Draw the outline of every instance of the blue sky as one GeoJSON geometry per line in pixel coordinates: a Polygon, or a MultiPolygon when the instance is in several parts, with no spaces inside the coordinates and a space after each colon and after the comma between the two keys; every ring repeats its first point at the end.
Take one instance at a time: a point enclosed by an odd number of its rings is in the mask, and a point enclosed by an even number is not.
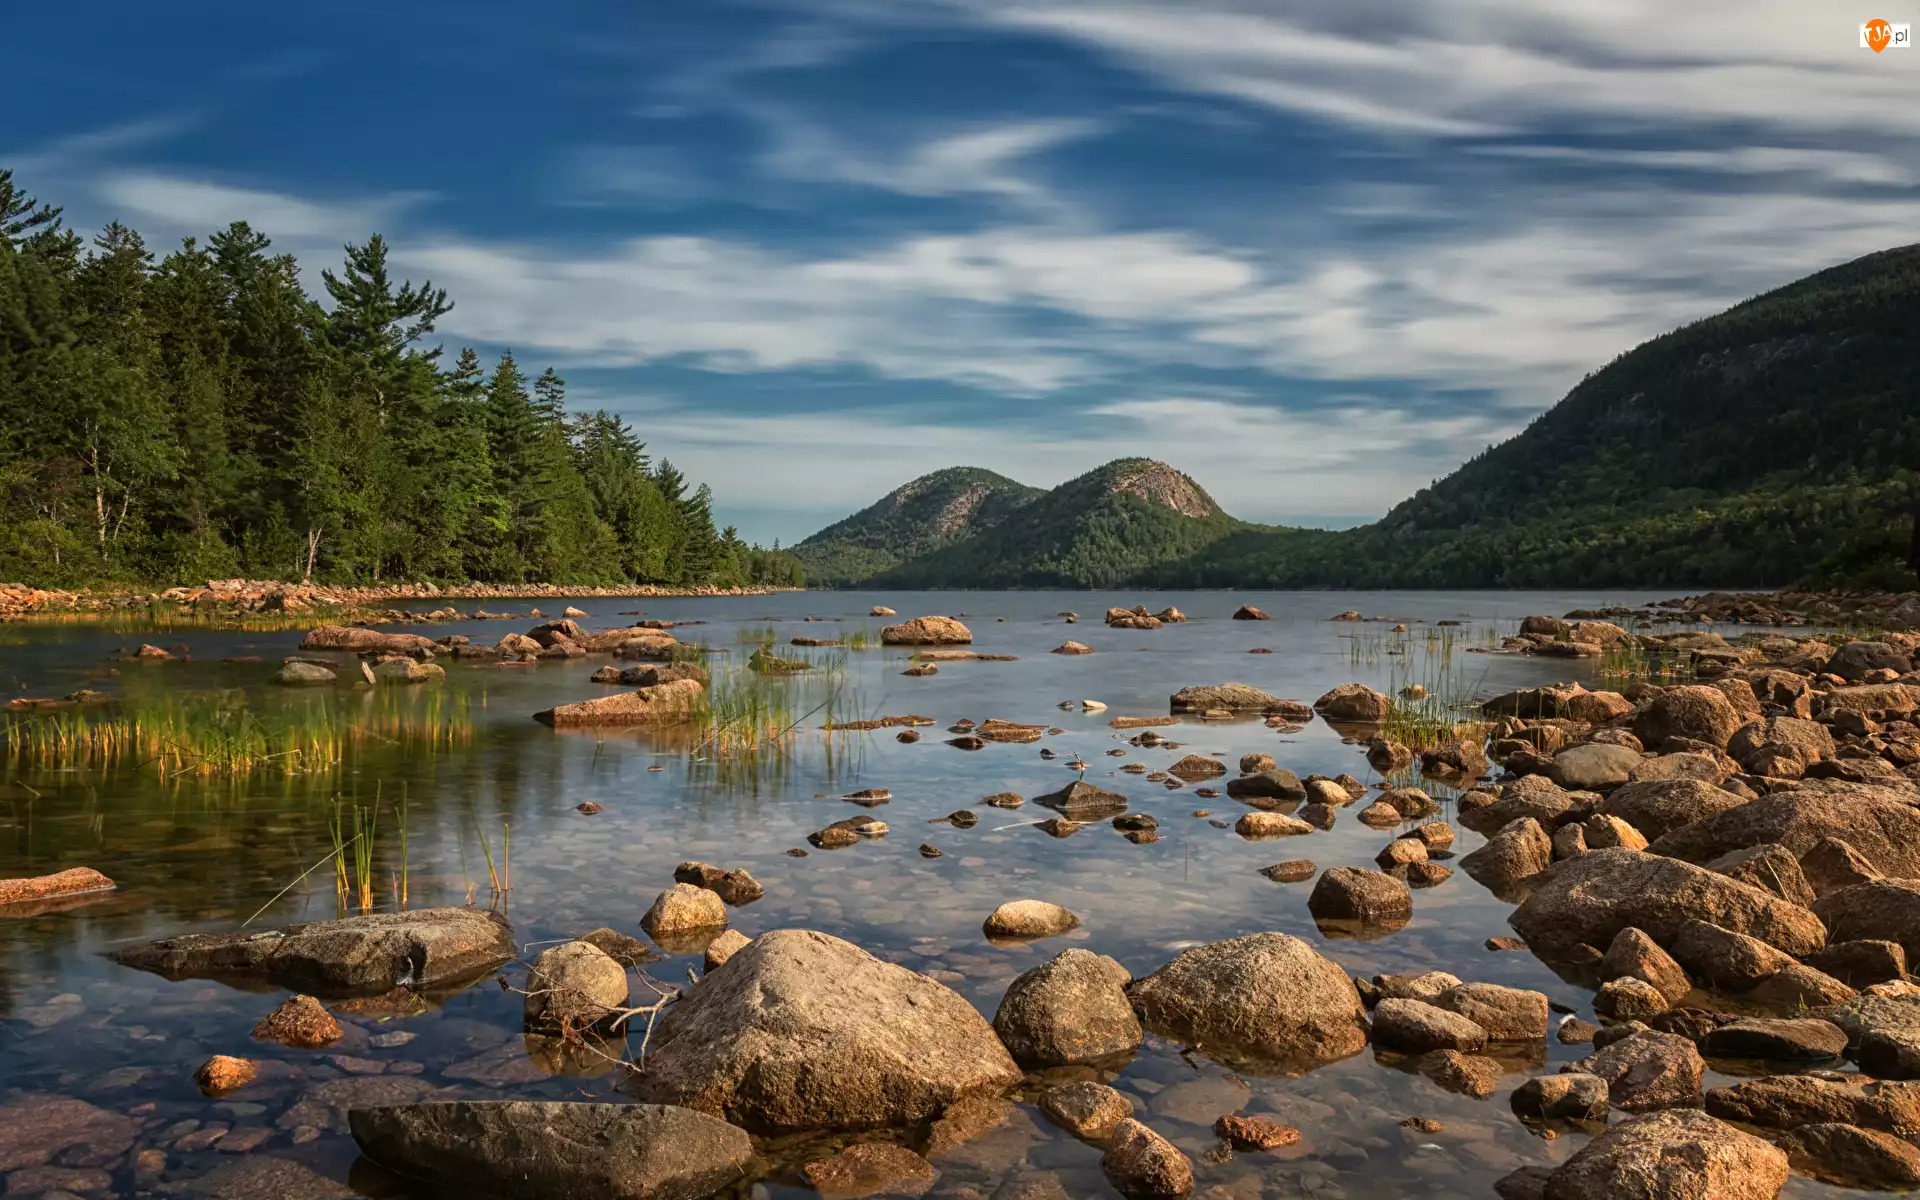
{"type": "Polygon", "coordinates": [[[1871,16],[1920,23],[1920,13],[1768,0],[1427,0],[1422,5],[1278,0],[702,0],[259,4],[243,3],[37,5],[10,12],[0,52],[0,163],[85,230],[117,216],[163,247],[243,217],[300,256],[312,283],[345,241],[386,233],[405,272],[451,289],[445,338],[561,370],[577,403],[622,411],[660,452],[715,488],[719,512],[752,538],[795,540],[927,469],[969,463],[1049,486],[1122,454],[1159,456],[1194,475],[1234,514],[1263,521],[1375,515],[1552,404],[1580,377],[1647,337],[1834,262],[1920,238],[1920,53],[1860,50],[1856,25],[1871,16]]]}

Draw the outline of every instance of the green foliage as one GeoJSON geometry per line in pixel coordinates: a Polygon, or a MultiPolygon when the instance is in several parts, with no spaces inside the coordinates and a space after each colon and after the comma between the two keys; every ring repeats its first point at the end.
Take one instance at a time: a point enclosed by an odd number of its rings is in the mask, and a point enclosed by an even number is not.
{"type": "Polygon", "coordinates": [[[580,584],[799,585],[800,564],[788,553],[745,545],[733,530],[715,531],[709,495],[663,462],[654,468],[637,433],[608,412],[568,415],[564,381],[550,368],[530,382],[510,353],[488,370],[470,348],[448,368],[428,339],[454,302],[430,282],[395,281],[382,237],[346,247],[341,269],[321,272],[326,307],[306,295],[294,260],[242,222],[157,259],[135,231],[113,222],[88,246],[62,227],[60,211],[26,195],[0,170],[0,577],[58,586],[141,581],[179,582],[239,575],[362,583],[417,579],[580,584]]]}

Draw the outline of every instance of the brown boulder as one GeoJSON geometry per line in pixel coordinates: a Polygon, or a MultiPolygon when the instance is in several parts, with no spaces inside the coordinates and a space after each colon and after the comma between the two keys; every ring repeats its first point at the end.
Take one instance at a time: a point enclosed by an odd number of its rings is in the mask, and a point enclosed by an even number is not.
{"type": "Polygon", "coordinates": [[[1280,933],[1263,932],[1185,950],[1166,966],[1129,986],[1128,995],[1148,1028],[1195,1045],[1223,1061],[1305,1068],[1353,1055],[1366,1046],[1361,997],[1341,968],[1299,939],[1280,933]]]}
{"type": "Polygon", "coordinates": [[[1669,738],[1680,738],[1725,748],[1730,737],[1743,723],[1740,715],[1722,691],[1707,685],[1684,685],[1663,689],[1634,720],[1633,733],[1648,747],[1658,747],[1669,738]]]}
{"type": "Polygon", "coordinates": [[[1748,803],[1748,799],[1702,780],[1678,779],[1628,783],[1612,792],[1603,804],[1604,811],[1626,821],[1647,838],[1656,840],[1667,833],[1748,803]]]}
{"type": "Polygon", "coordinates": [[[1017,977],[1006,991],[994,1019],[994,1028],[1017,1062],[1029,1067],[1062,1066],[1132,1053],[1143,1041],[1143,1032],[1124,990],[1132,977],[1116,960],[1074,947],[1017,977]]]}
{"type": "Polygon", "coordinates": [[[1835,941],[1875,940],[1900,944],[1909,960],[1920,954],[1920,879],[1883,879],[1830,891],[1813,903],[1812,910],[1828,927],[1830,938],[1835,941]]]}
{"type": "Polygon", "coordinates": [[[657,1024],[645,1068],[627,1086],[643,1099],[695,1108],[762,1134],[818,1128],[869,1129],[913,1124],[929,1119],[963,1096],[1007,1088],[1022,1075],[986,1021],[964,998],[928,978],[873,957],[850,943],[814,931],[780,930],[760,935],[667,1012],[657,1024]]]}
{"type": "Polygon", "coordinates": [[[697,680],[681,679],[626,692],[560,706],[534,714],[534,719],[555,728],[572,728],[648,724],[686,720],[701,710],[706,705],[706,690],[697,680]]]}
{"type": "Polygon", "coordinates": [[[1843,839],[1885,875],[1898,878],[1920,878],[1920,811],[1908,803],[1912,794],[1889,789],[1828,781],[1817,785],[1811,782],[1790,790],[1775,792],[1654,839],[1651,852],[1702,864],[1729,852],[1766,843],[1778,843],[1802,857],[1826,836],[1843,839]]]}
{"type": "Polygon", "coordinates": [[[1593,1074],[1608,1082],[1610,1105],[1629,1113],[1697,1104],[1701,1096],[1701,1084],[1705,1066],[1692,1041],[1685,1037],[1644,1029],[1614,1041],[1590,1057],[1563,1068],[1564,1072],[1593,1074]]]}
{"type": "Polygon", "coordinates": [[[900,624],[883,627],[881,634],[882,643],[888,645],[970,645],[973,639],[969,629],[959,621],[946,616],[923,616],[900,624]]]}
{"type": "Polygon", "coordinates": [[[1577,945],[1606,946],[1625,927],[1636,926],[1661,943],[1670,945],[1686,922],[1703,917],[1723,928],[1753,936],[1791,954],[1810,954],[1825,945],[1825,929],[1812,913],[1772,895],[1691,864],[1649,853],[1613,849],[1598,850],[1556,865],[1538,881],[1508,921],[1536,952],[1549,955],[1574,953],[1577,945]]]}
{"type": "Polygon", "coordinates": [[[1391,709],[1391,701],[1386,695],[1359,683],[1340,684],[1314,701],[1314,708],[1329,720],[1357,723],[1377,723],[1383,720],[1391,709]]]}
{"type": "Polygon", "coordinates": [[[1777,716],[1750,722],[1737,729],[1728,743],[1728,752],[1748,774],[1778,778],[1800,778],[1813,763],[1834,757],[1835,747],[1832,736],[1826,727],[1810,720],[1777,716]]]}
{"type": "Polygon", "coordinates": [[[1790,1175],[1787,1155],[1767,1142],[1698,1111],[1678,1110],[1654,1113],[1618,1124],[1583,1147],[1548,1177],[1543,1200],[1715,1200],[1773,1200],[1790,1175]]]}

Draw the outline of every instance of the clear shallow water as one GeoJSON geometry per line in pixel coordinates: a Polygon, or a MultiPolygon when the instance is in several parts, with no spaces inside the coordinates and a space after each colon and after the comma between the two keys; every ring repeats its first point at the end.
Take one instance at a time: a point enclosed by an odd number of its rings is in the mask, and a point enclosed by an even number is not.
{"type": "MultiPolygon", "coordinates": [[[[1232,820],[1242,806],[1118,772],[1133,761],[1159,770],[1185,754],[1267,753],[1297,774],[1349,772],[1376,783],[1359,750],[1319,721],[1284,735],[1254,719],[1163,728],[1181,749],[1135,749],[1106,724],[1115,715],[1166,715],[1168,695],[1186,684],[1238,681],[1307,701],[1350,679],[1385,688],[1438,677],[1422,626],[1457,619],[1451,676],[1478,694],[1582,676],[1597,686],[1593,664],[1466,653],[1529,613],[1647,602],[1654,594],[1400,593],[844,593],[582,603],[590,630],[630,624],[620,610],[701,624],[675,631],[744,659],[741,631],[773,624],[779,642],[881,627],[868,608],[964,615],[980,652],[1017,654],[1018,662],[948,662],[931,678],[901,678],[907,650],[850,651],[847,678],[861,715],[916,713],[936,719],[918,744],[898,744],[892,731],[802,739],[785,770],[728,778],[639,732],[557,733],[528,719],[534,711],[607,692],[586,678],[605,656],[503,669],[452,662],[442,691],[467,696],[471,741],[427,751],[365,751],[334,776],[160,782],[151,770],[10,773],[0,785],[0,878],[90,865],[119,881],[118,893],[66,911],[0,921],[0,1103],[45,1093],[75,1097],[142,1122],[137,1146],[166,1149],[164,1172],[135,1178],[125,1159],[76,1165],[115,1195],[150,1187],[243,1195],[235,1154],[194,1144],[182,1121],[235,1125],[231,1137],[377,1196],[410,1193],[361,1163],[330,1101],[371,1103],[443,1095],[585,1098],[610,1095],[618,1073],[566,1064],[520,1034],[520,997],[483,980],[416,1017],[351,1017],[341,1044],[311,1053],[251,1042],[247,1033],[283,996],[147,976],[106,959],[112,947],[177,933],[231,930],[266,905],[259,926],[339,916],[326,870],[273,899],[326,852],[334,799],[407,796],[409,906],[487,902],[487,869],[474,828],[487,829],[496,857],[511,824],[511,894],[502,902],[523,945],[606,927],[640,937],[638,920],[684,859],[750,869],[768,892],[730,917],[745,935],[791,926],[821,929],[951,984],[990,1018],[1012,977],[1071,945],[1112,955],[1142,976],[1190,945],[1270,929],[1309,939],[1353,975],[1444,969],[1464,978],[1538,989],[1591,1020],[1591,996],[1525,954],[1487,952],[1510,909],[1463,874],[1416,894],[1413,921],[1374,941],[1326,937],[1305,910],[1311,883],[1274,884],[1257,871],[1282,859],[1365,866],[1394,833],[1366,828],[1346,809],[1330,832],[1254,843],[1191,813],[1232,820]],[[1102,823],[1058,840],[1026,824],[1050,813],[982,807],[990,793],[1044,794],[1070,783],[1075,753],[1090,764],[1085,776],[1160,819],[1161,840],[1137,847],[1102,823]],[[1073,934],[1026,945],[989,945],[979,923],[1001,901],[1028,897],[1065,904],[1083,919],[1073,934]],[[1039,743],[963,752],[945,744],[945,727],[962,717],[1049,724],[1064,731],[1039,743]],[[221,1102],[200,1096],[191,1072],[215,1052],[279,1061],[270,1077],[221,1102]],[[885,839],[790,858],[813,829],[868,810],[893,828],[885,839]],[[1155,631],[1107,630],[1099,614],[1136,603],[1179,606],[1192,620],[1155,631]],[[1411,663],[1381,653],[1385,625],[1328,622],[1346,608],[1413,624],[1411,663]],[[891,790],[892,802],[871,811],[832,797],[872,786],[891,790]],[[1242,602],[1268,610],[1270,623],[1227,620],[1242,602]],[[961,807],[981,815],[971,830],[934,821],[961,807]],[[1045,653],[1069,637],[1096,648],[1088,657],[1045,653]],[[1061,712],[1057,702],[1088,698],[1109,706],[1099,713],[1061,712]],[[370,1040],[396,1031],[415,1035],[397,1047],[370,1040]],[[295,1143],[301,1125],[323,1128],[319,1139],[295,1143]]],[[[1529,1134],[1506,1108],[1509,1088],[1588,1051],[1551,1042],[1486,1101],[1453,1095],[1371,1051],[1292,1080],[1237,1074],[1155,1037],[1112,1082],[1194,1159],[1203,1196],[1489,1195],[1492,1181],[1519,1164],[1560,1161],[1586,1139],[1529,1134]],[[1233,1110],[1274,1114],[1306,1132],[1300,1147],[1218,1161],[1209,1125],[1233,1110]],[[1437,1135],[1401,1127],[1413,1115],[1444,1122],[1437,1135]]],[[[146,631],[46,625],[6,627],[0,657],[13,694],[241,687],[266,707],[313,702],[265,683],[299,632],[146,631]],[[193,661],[138,664],[111,661],[144,641],[189,647],[193,661]]],[[[943,1189],[992,1190],[1021,1172],[1056,1171],[1071,1196],[1110,1196],[1095,1147],[1074,1140],[1024,1104],[1011,1124],[936,1160],[943,1189]]],[[[532,620],[408,627],[490,642],[532,620]]],[[[384,902],[400,860],[391,815],[377,845],[384,902]]],[[[653,964],[655,978],[684,981],[696,952],[653,964]]],[[[428,705],[431,689],[355,703],[428,705]]],[[[776,1177],[759,1185],[771,1196],[812,1194],[776,1177]]],[[[1457,825],[1456,856],[1483,840],[1457,825]]],[[[1796,1178],[1789,1195],[1834,1191],[1796,1178]]]]}

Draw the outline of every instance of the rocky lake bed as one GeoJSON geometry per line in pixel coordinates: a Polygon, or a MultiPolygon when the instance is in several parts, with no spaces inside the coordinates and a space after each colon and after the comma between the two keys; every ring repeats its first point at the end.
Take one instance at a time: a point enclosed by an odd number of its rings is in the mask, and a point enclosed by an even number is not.
{"type": "Polygon", "coordinates": [[[1811,628],[1781,606],[1730,597],[1657,608],[1649,595],[1484,593],[845,593],[520,600],[512,622],[404,599],[434,620],[273,630],[73,620],[0,625],[12,694],[0,780],[0,1165],[6,1197],[846,1196],[1049,1197],[1773,1197],[1920,1187],[1920,877],[1920,636],[1858,620],[1811,628]]]}

